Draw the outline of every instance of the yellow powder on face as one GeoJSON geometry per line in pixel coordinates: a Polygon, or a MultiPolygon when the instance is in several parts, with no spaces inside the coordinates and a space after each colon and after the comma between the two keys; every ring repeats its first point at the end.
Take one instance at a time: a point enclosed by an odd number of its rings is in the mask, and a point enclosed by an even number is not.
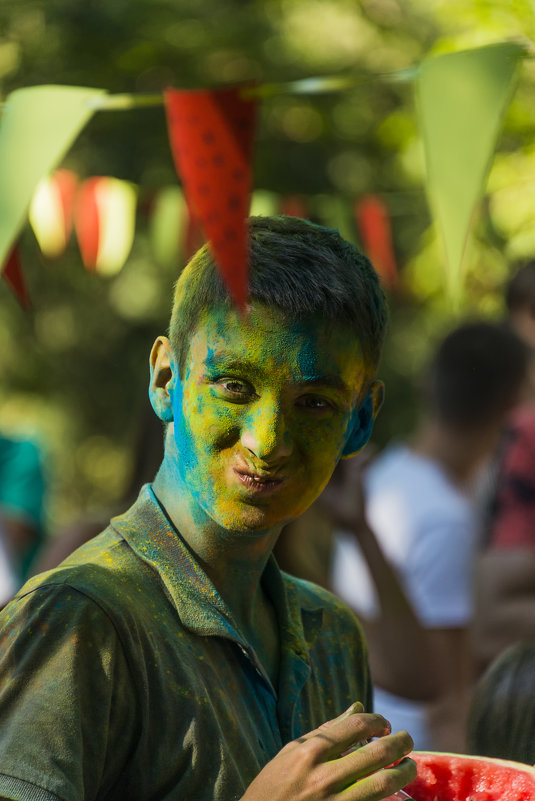
{"type": "Polygon", "coordinates": [[[219,308],[204,315],[192,339],[183,382],[174,407],[176,446],[183,483],[194,503],[223,527],[236,530],[268,528],[283,523],[301,513],[317,496],[328,480],[344,445],[353,409],[366,379],[366,373],[357,343],[347,341],[347,332],[327,332],[321,322],[315,320],[289,325],[282,312],[254,304],[247,317],[240,317],[233,309],[219,308]],[[283,474],[284,486],[271,497],[249,496],[236,477],[235,468],[245,467],[254,472],[283,474]],[[325,374],[345,388],[344,392],[305,383],[319,380],[325,374]]]}

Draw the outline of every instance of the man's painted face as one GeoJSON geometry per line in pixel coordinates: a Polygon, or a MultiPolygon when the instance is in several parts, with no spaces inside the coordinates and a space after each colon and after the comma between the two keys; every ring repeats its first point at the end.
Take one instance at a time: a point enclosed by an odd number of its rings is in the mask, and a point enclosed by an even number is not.
{"type": "Polygon", "coordinates": [[[181,482],[197,506],[220,525],[230,530],[266,530],[298,516],[314,501],[328,481],[347,441],[354,410],[360,401],[368,377],[358,345],[342,330],[327,331],[317,320],[290,325],[278,311],[255,303],[248,316],[242,319],[234,309],[218,308],[203,316],[192,338],[182,383],[177,376],[172,398],[175,436],[181,482]]]}

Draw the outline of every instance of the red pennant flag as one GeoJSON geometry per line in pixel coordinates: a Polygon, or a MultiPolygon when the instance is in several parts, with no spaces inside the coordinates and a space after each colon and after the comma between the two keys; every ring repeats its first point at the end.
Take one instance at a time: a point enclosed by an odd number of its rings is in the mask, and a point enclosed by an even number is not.
{"type": "Polygon", "coordinates": [[[73,171],[65,169],[59,169],[54,172],[53,177],[58,193],[63,213],[63,220],[65,236],[65,241],[68,240],[72,229],[74,201],[77,187],[78,179],[77,175],[73,171]]]}
{"type": "Polygon", "coordinates": [[[308,216],[307,208],[302,198],[296,195],[289,195],[283,197],[281,200],[279,213],[284,215],[305,218],[308,216]]]}
{"type": "Polygon", "coordinates": [[[135,230],[135,216],[137,193],[134,186],[128,182],[107,176],[98,176],[85,181],[80,188],[75,209],[75,226],[83,263],[87,270],[109,275],[116,274],[123,266],[132,246],[135,230]]]}
{"type": "Polygon", "coordinates": [[[210,243],[214,259],[236,303],[243,308],[247,300],[248,258],[247,219],[249,211],[252,176],[251,164],[257,103],[256,99],[243,99],[242,94],[245,87],[241,86],[215,90],[188,91],[169,89],[164,92],[169,138],[176,169],[182,180],[185,196],[192,216],[198,218],[210,243]]]}
{"type": "Polygon", "coordinates": [[[378,197],[374,195],[368,195],[356,202],[355,213],[364,249],[387,288],[393,288],[397,283],[398,274],[393,247],[389,213],[386,204],[378,197]]]}
{"type": "Polygon", "coordinates": [[[97,198],[97,189],[101,178],[96,177],[84,181],[78,191],[74,214],[74,223],[78,242],[84,266],[89,270],[95,270],[99,244],[99,216],[97,198]]]}
{"type": "Polygon", "coordinates": [[[6,261],[2,272],[2,276],[6,282],[10,287],[18,299],[22,307],[27,310],[30,306],[30,302],[22,269],[20,254],[16,244],[12,249],[6,261]]]}

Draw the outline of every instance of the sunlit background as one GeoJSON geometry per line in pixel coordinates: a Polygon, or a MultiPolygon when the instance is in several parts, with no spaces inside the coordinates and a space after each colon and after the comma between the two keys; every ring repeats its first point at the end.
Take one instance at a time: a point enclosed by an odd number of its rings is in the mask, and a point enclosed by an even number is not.
{"type": "MultiPolygon", "coordinates": [[[[313,217],[337,225],[344,234],[359,242],[354,216],[355,199],[370,192],[382,197],[389,211],[400,282],[391,295],[392,320],[381,373],[387,385],[387,398],[375,435],[378,446],[409,429],[418,408],[413,383],[433,343],[457,318],[476,313],[498,318],[503,312],[502,285],[518,264],[535,256],[535,60],[525,59],[495,155],[484,200],[465,257],[466,279],[460,308],[453,308],[445,290],[442,249],[433,226],[424,187],[424,158],[409,85],[388,81],[387,74],[412,67],[426,56],[512,39],[530,42],[535,34],[534,11],[530,0],[360,0],[92,0],[4,0],[0,4],[0,86],[3,96],[20,87],[52,83],[104,88],[111,92],[159,93],[168,86],[203,87],[239,81],[285,82],[306,77],[350,72],[363,78],[353,90],[309,97],[281,93],[262,102],[254,166],[255,210],[279,208],[291,200],[313,217]]],[[[134,454],[142,436],[161,437],[160,428],[147,423],[148,355],[154,336],[166,330],[173,284],[182,266],[182,258],[166,259],[166,233],[180,250],[180,226],[169,225],[180,199],[166,131],[163,107],[96,114],[61,164],[82,179],[110,175],[135,187],[137,210],[134,242],[125,266],[114,275],[84,269],[78,245],[72,236],[62,256],[45,258],[29,225],[25,227],[20,247],[32,306],[25,312],[4,283],[0,284],[0,430],[37,438],[45,451],[48,483],[47,528],[51,535],[75,517],[118,504],[131,484],[134,454]],[[154,207],[165,198],[171,203],[162,232],[154,234],[154,207]]]]}

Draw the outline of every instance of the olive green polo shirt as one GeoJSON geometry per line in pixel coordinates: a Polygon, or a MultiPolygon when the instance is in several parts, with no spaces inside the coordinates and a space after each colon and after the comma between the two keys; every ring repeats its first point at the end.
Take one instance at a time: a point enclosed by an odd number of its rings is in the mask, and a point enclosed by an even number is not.
{"type": "Polygon", "coordinates": [[[280,630],[281,654],[279,686],[274,690],[225,604],[146,485],[133,507],[54,570],[31,579],[0,615],[0,796],[23,801],[68,801],[122,799],[130,801],[237,801],[260,770],[286,743],[342,712],[356,699],[371,707],[371,691],[364,640],[355,617],[344,605],[323,589],[281,573],[272,556],[261,580],[275,607],[280,630]]]}

